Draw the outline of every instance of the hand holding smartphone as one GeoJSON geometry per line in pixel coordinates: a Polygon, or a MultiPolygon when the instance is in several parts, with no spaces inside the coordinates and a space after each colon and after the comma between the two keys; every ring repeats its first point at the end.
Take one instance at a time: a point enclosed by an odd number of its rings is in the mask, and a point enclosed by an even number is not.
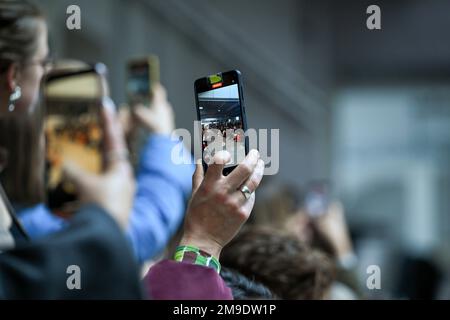
{"type": "Polygon", "coordinates": [[[198,119],[201,123],[202,151],[203,165],[206,172],[208,165],[216,152],[223,150],[228,151],[231,155],[231,162],[224,166],[223,174],[228,175],[237,165],[243,161],[248,152],[248,144],[244,134],[247,129],[241,73],[237,70],[225,72],[201,78],[195,81],[195,94],[198,119]]]}
{"type": "Polygon", "coordinates": [[[46,170],[47,204],[54,213],[64,216],[73,212],[79,207],[76,187],[63,176],[63,167],[68,161],[90,173],[98,174],[102,172],[104,167],[103,146],[103,133],[100,115],[103,99],[108,93],[108,88],[106,80],[106,66],[99,63],[92,66],[62,68],[53,70],[44,80],[43,90],[46,108],[44,126],[46,141],[46,170]]]}

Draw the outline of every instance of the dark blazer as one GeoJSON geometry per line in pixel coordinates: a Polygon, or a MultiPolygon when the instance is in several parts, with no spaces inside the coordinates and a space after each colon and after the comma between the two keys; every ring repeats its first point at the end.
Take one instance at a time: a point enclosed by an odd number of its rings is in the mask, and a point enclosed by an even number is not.
{"type": "Polygon", "coordinates": [[[131,247],[120,229],[110,216],[99,207],[91,205],[82,208],[71,220],[70,226],[57,234],[28,243],[22,243],[12,250],[0,253],[0,299],[142,299],[142,289],[140,285],[138,268],[131,251],[131,247]],[[80,272],[80,283],[81,289],[69,289],[67,285],[68,278],[73,275],[73,271],[67,271],[70,265],[78,265],[80,272]]]}

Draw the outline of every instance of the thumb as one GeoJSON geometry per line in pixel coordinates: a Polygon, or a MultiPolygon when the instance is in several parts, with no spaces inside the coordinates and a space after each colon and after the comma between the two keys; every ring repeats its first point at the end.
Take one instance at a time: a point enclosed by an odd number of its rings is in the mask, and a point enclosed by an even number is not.
{"type": "Polygon", "coordinates": [[[192,178],[192,193],[195,193],[201,184],[203,180],[204,176],[204,172],[202,164],[198,162],[196,165],[196,168],[192,178]]]}
{"type": "Polygon", "coordinates": [[[95,176],[87,172],[76,164],[70,161],[65,161],[62,167],[62,173],[64,178],[68,181],[74,184],[77,190],[78,191],[84,194],[89,193],[89,190],[91,190],[93,185],[95,184],[96,178],[95,176]]]}
{"type": "Polygon", "coordinates": [[[118,118],[121,125],[126,135],[129,134],[132,128],[131,118],[130,113],[128,106],[121,106],[118,110],[118,118]]]}
{"type": "Polygon", "coordinates": [[[133,108],[133,113],[134,117],[137,121],[139,123],[144,126],[151,131],[155,130],[156,126],[157,128],[157,123],[154,123],[157,121],[157,117],[155,117],[154,112],[149,108],[142,105],[138,105],[133,108]]]}

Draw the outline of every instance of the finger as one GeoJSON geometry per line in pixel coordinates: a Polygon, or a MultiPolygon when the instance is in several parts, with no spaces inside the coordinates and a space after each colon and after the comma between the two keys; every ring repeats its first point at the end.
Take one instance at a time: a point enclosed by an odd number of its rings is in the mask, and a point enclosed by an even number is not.
{"type": "Polygon", "coordinates": [[[222,177],[222,173],[225,165],[231,160],[231,156],[229,152],[225,150],[221,150],[217,152],[216,152],[212,160],[212,164],[209,165],[206,175],[206,179],[208,180],[212,180],[214,181],[222,177]]]}
{"type": "Polygon", "coordinates": [[[102,76],[100,80],[100,86],[101,94],[103,97],[108,96],[110,91],[109,84],[105,76],[102,76]]]}
{"type": "Polygon", "coordinates": [[[119,109],[118,113],[118,117],[122,127],[125,133],[129,133],[132,127],[131,120],[130,111],[128,106],[121,106],[119,109]]]}
{"type": "Polygon", "coordinates": [[[133,108],[133,115],[137,122],[147,127],[149,128],[147,129],[153,130],[156,126],[157,117],[155,117],[153,110],[148,107],[146,107],[141,104],[137,105],[133,108]]]}
{"type": "Polygon", "coordinates": [[[328,209],[328,213],[331,215],[335,215],[340,217],[344,217],[345,216],[344,213],[343,205],[338,201],[334,201],[329,205],[328,209]]]}
{"type": "Polygon", "coordinates": [[[153,96],[151,105],[155,104],[159,104],[155,102],[158,102],[167,100],[167,92],[165,88],[159,83],[155,83],[152,87],[152,92],[153,96]]]}
{"type": "Polygon", "coordinates": [[[96,176],[93,175],[87,172],[74,163],[70,161],[63,162],[62,170],[62,174],[64,179],[74,184],[77,190],[78,191],[87,192],[92,189],[92,187],[96,182],[96,176]]]}
{"type": "Polygon", "coordinates": [[[233,195],[240,204],[244,204],[244,203],[249,200],[245,197],[245,194],[241,191],[242,187],[246,186],[250,191],[252,194],[255,192],[259,185],[262,179],[263,178],[265,165],[263,160],[259,159],[256,167],[252,174],[247,180],[233,195]]]}
{"type": "Polygon", "coordinates": [[[192,178],[192,193],[195,193],[203,181],[204,175],[203,165],[201,163],[197,163],[196,166],[196,168],[192,178]]]}
{"type": "Polygon", "coordinates": [[[252,193],[251,197],[244,203],[242,207],[241,207],[246,214],[247,220],[250,215],[252,211],[255,201],[255,193],[252,193]]]}
{"type": "Polygon", "coordinates": [[[120,121],[116,115],[114,102],[110,98],[106,97],[102,100],[103,107],[101,113],[103,128],[106,161],[107,165],[107,169],[111,166],[115,164],[115,162],[125,160],[127,157],[128,152],[126,146],[124,134],[120,121]]]}
{"type": "Polygon", "coordinates": [[[237,166],[228,176],[227,178],[230,188],[235,189],[239,187],[251,176],[257,165],[260,157],[258,150],[252,149],[242,163],[237,166]]]}

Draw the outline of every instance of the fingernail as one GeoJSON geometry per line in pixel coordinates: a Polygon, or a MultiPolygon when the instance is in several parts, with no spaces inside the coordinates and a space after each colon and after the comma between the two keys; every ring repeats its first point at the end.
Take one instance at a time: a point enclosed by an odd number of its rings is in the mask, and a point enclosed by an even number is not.
{"type": "Polygon", "coordinates": [[[258,162],[258,168],[260,172],[261,175],[265,174],[264,173],[265,168],[265,164],[263,160],[259,159],[258,162]]]}
{"type": "Polygon", "coordinates": [[[102,99],[102,104],[104,108],[110,111],[115,111],[115,104],[112,99],[108,96],[104,96],[102,99]]]}
{"type": "Polygon", "coordinates": [[[231,162],[231,156],[230,152],[229,152],[226,150],[220,150],[222,151],[218,151],[217,154],[220,154],[220,158],[224,161],[223,164],[229,164],[227,163],[231,162]]]}
{"type": "Polygon", "coordinates": [[[249,159],[251,163],[256,165],[259,159],[259,152],[256,150],[252,149],[249,154],[249,159]]]}
{"type": "Polygon", "coordinates": [[[260,157],[260,155],[258,150],[254,149],[253,148],[250,152],[250,153],[252,157],[256,157],[258,160],[260,157]]]}

